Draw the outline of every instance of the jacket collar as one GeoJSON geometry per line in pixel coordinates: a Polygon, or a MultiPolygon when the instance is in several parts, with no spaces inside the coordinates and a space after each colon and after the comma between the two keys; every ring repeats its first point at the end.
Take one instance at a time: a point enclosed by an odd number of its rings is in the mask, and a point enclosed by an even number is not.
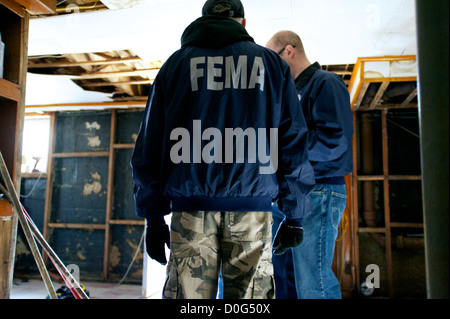
{"type": "Polygon", "coordinates": [[[319,69],[321,69],[321,67],[319,63],[317,62],[315,62],[305,69],[295,80],[295,82],[296,86],[300,87],[304,87],[308,82],[314,73],[319,69]]]}

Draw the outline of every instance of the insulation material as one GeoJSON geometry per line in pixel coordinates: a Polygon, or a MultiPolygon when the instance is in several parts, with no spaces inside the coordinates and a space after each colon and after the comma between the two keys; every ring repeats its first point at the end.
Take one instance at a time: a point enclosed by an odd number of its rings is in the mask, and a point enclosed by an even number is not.
{"type": "Polygon", "coordinates": [[[407,60],[405,61],[369,61],[364,63],[364,78],[401,77],[408,77],[417,76],[417,60],[407,60]]]}

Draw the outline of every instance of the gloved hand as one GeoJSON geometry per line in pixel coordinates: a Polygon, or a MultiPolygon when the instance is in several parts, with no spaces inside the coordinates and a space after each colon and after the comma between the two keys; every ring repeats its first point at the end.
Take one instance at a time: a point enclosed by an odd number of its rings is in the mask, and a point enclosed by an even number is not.
{"type": "Polygon", "coordinates": [[[290,248],[294,248],[301,244],[303,240],[303,228],[296,226],[289,226],[286,222],[286,220],[283,220],[278,229],[276,233],[275,238],[273,244],[273,254],[280,255],[286,252],[290,248]]]}
{"type": "Polygon", "coordinates": [[[170,247],[170,234],[168,226],[164,223],[157,223],[155,224],[148,224],[146,230],[146,249],[149,256],[151,258],[163,265],[167,263],[164,244],[166,244],[169,249],[170,247]]]}

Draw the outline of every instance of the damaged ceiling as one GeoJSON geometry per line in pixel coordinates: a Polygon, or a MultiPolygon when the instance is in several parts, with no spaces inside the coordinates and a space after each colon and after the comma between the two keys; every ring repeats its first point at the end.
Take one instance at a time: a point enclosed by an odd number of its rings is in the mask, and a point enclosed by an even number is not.
{"type": "MultiPolygon", "coordinates": [[[[136,55],[130,50],[120,50],[116,51],[88,53],[28,56],[28,73],[47,75],[61,75],[68,76],[77,85],[85,91],[90,91],[110,94],[114,101],[145,101],[158,71],[161,67],[163,63],[160,61],[146,62],[136,55]]],[[[321,67],[328,71],[338,74],[348,86],[354,64],[346,64],[344,65],[325,65],[321,67]]]]}
{"type": "Polygon", "coordinates": [[[134,101],[145,100],[158,71],[162,65],[162,61],[145,62],[130,50],[116,50],[116,51],[70,54],[60,54],[39,56],[29,56],[28,63],[28,72],[36,74],[59,75],[69,76],[72,81],[84,90],[106,93],[110,94],[114,101],[134,101]]]}
{"type": "MultiPolygon", "coordinates": [[[[34,15],[30,21],[29,40],[29,72],[27,77],[26,106],[37,106],[74,105],[83,103],[128,102],[145,100],[157,71],[168,57],[180,47],[180,37],[187,25],[200,16],[204,0],[56,0],[56,12],[49,14],[34,15]]],[[[301,36],[310,62],[318,61],[323,68],[340,75],[348,86],[355,63],[359,57],[406,55],[416,55],[415,20],[415,0],[242,0],[246,9],[247,29],[257,44],[264,45],[273,33],[285,29],[296,31],[301,36]]],[[[390,84],[385,93],[389,92],[395,85],[390,84]]],[[[379,88],[370,86],[368,93],[379,88]]]]}

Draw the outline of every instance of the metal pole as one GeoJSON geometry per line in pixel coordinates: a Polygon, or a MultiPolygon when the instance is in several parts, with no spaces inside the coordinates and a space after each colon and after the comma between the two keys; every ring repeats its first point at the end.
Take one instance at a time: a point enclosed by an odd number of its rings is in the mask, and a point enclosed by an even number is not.
{"type": "Polygon", "coordinates": [[[422,190],[425,244],[427,294],[429,299],[442,298],[449,299],[449,154],[449,64],[448,60],[449,52],[449,0],[416,0],[416,18],[418,49],[418,95],[420,130],[422,178],[422,190]]]}
{"type": "Polygon", "coordinates": [[[21,207],[17,194],[14,188],[13,184],[2,155],[0,151],[0,171],[2,178],[4,182],[14,209],[17,214],[25,235],[38,268],[48,292],[51,299],[57,299],[57,296],[53,286],[49,275],[45,266],[41,255],[31,233],[30,227],[28,223],[26,218],[23,213],[21,207]]]}
{"type": "Polygon", "coordinates": [[[72,292],[77,299],[89,299],[89,298],[67,268],[66,267],[47,242],[24,208],[25,207],[21,206],[23,212],[28,219],[30,227],[39,243],[43,248],[48,255],[52,262],[55,266],[68,287],[72,292]]]}
{"type": "MultiPolygon", "coordinates": [[[[53,250],[49,245],[31,218],[26,211],[22,204],[21,206],[22,211],[28,221],[30,228],[38,242],[42,247],[49,257],[51,261],[66,284],[73,294],[76,299],[90,299],[83,290],[80,285],[71,274],[53,250]]],[[[8,191],[0,184],[0,190],[6,194],[9,198],[11,197],[8,191]]]]}

